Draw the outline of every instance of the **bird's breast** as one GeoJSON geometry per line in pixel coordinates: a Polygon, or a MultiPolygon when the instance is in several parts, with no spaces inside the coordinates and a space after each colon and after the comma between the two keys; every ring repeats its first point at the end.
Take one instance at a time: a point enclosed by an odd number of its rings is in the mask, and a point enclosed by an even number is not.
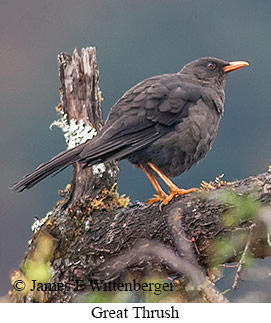
{"type": "Polygon", "coordinates": [[[138,153],[139,161],[145,163],[149,161],[154,164],[164,172],[167,176],[174,177],[188,170],[202,158],[204,157],[211,147],[212,143],[216,136],[221,116],[216,109],[199,100],[196,104],[191,104],[188,109],[188,115],[177,124],[173,130],[163,136],[141,151],[141,154],[138,153]]]}

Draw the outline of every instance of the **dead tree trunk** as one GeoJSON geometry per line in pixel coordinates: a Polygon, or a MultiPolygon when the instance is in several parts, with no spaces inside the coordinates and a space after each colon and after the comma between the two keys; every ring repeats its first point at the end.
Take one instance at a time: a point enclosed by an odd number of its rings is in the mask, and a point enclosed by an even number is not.
{"type": "MultiPolygon", "coordinates": [[[[177,197],[167,206],[160,210],[158,205],[149,205],[142,203],[135,205],[128,205],[128,199],[118,195],[116,188],[117,176],[117,164],[111,163],[84,169],[78,164],[74,165],[73,178],[70,186],[60,192],[63,199],[46,217],[35,223],[35,230],[21,268],[12,275],[12,282],[19,278],[30,283],[31,278],[29,272],[30,265],[41,263],[38,253],[41,237],[50,237],[46,245],[50,249],[43,260],[50,269],[50,276],[47,280],[51,285],[51,290],[33,291],[29,288],[23,293],[14,289],[10,293],[10,300],[17,302],[33,301],[56,302],[73,302],[84,292],[90,292],[89,280],[98,280],[104,283],[113,282],[122,282],[132,277],[142,280],[147,275],[158,273],[174,278],[178,288],[171,297],[171,301],[198,301],[221,302],[227,301],[216,289],[210,281],[212,267],[230,262],[239,261],[235,284],[241,279],[241,273],[247,254],[255,258],[263,258],[271,255],[270,232],[271,175],[267,173],[231,183],[225,183],[220,180],[209,184],[205,183],[198,192],[181,197],[177,197]],[[68,291],[53,290],[57,284],[70,287],[68,291]],[[186,290],[187,282],[194,286],[193,292],[186,290]]],[[[101,94],[99,88],[99,73],[97,65],[95,48],[82,49],[80,58],[76,49],[72,55],[61,53],[58,58],[61,84],[61,101],[57,109],[61,119],[54,123],[62,128],[69,148],[91,138],[102,126],[101,94]]]]}
{"type": "MultiPolygon", "coordinates": [[[[61,101],[57,108],[61,119],[54,123],[59,126],[63,130],[68,149],[73,147],[90,139],[96,135],[102,127],[103,123],[103,118],[101,104],[102,99],[99,87],[99,71],[96,56],[96,48],[91,47],[81,49],[81,58],[78,54],[77,49],[75,49],[72,56],[66,53],[61,53],[58,58],[61,87],[60,93],[61,101]]],[[[73,167],[73,176],[69,193],[69,198],[65,202],[65,207],[87,195],[97,196],[105,189],[110,190],[117,181],[117,166],[115,163],[101,164],[91,167],[83,169],[82,164],[76,163],[73,167]]]]}

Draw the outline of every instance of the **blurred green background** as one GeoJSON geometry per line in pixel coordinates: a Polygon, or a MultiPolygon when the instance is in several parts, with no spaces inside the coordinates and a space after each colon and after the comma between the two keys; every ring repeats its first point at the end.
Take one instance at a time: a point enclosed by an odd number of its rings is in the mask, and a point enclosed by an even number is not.
{"type": "MultiPolygon", "coordinates": [[[[43,217],[54,205],[59,198],[57,191],[69,182],[71,175],[70,169],[53,178],[49,178],[31,190],[20,194],[9,191],[8,187],[23,175],[65,148],[64,140],[60,130],[49,131],[49,126],[56,118],[55,106],[59,103],[58,89],[60,85],[57,68],[57,54],[62,51],[71,53],[75,47],[96,46],[100,71],[100,83],[104,98],[103,107],[105,117],[110,108],[125,91],[141,80],[154,75],[179,71],[185,63],[203,56],[213,56],[227,60],[247,60],[252,65],[230,75],[227,83],[225,113],[213,148],[202,162],[187,173],[175,179],[176,183],[184,187],[199,186],[202,179],[208,181],[223,173],[228,181],[266,171],[271,160],[270,141],[271,97],[270,57],[271,49],[271,2],[247,0],[232,1],[208,0],[203,1],[189,0],[172,0],[168,1],[150,0],[42,0],[1,0],[0,7],[0,157],[1,166],[0,221],[0,296],[10,288],[9,275],[12,269],[18,268],[31,235],[30,229],[34,217],[43,217]]],[[[144,201],[154,193],[151,185],[143,173],[124,161],[120,165],[119,191],[130,196],[132,200],[144,201]]],[[[237,300],[239,291],[233,297],[237,300]]]]}

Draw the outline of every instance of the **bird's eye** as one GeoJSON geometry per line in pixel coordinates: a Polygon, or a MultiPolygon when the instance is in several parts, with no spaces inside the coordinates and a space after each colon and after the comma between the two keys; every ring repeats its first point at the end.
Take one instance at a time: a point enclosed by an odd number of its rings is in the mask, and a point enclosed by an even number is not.
{"type": "Polygon", "coordinates": [[[216,64],[214,62],[210,62],[207,64],[207,68],[210,70],[214,70],[216,68],[216,64]]]}

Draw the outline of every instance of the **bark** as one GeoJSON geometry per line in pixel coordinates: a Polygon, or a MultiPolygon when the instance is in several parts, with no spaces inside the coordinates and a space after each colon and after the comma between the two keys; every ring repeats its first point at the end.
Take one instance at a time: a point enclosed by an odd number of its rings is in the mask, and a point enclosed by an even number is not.
{"type": "MultiPolygon", "coordinates": [[[[150,205],[145,203],[129,204],[127,198],[118,195],[116,188],[117,174],[117,165],[112,163],[99,167],[103,170],[84,169],[79,165],[75,165],[71,187],[61,192],[63,199],[44,219],[36,222],[36,228],[26,253],[22,267],[14,276],[26,279],[26,270],[24,265],[36,257],[37,244],[42,235],[48,236],[52,241],[49,262],[52,272],[50,283],[70,284],[70,292],[49,291],[23,294],[14,290],[10,291],[10,299],[17,302],[32,301],[61,302],[73,302],[84,292],[90,292],[89,280],[102,280],[106,283],[111,282],[122,282],[133,277],[140,280],[149,275],[157,273],[174,278],[178,287],[170,301],[195,301],[222,302],[228,301],[216,289],[209,279],[211,275],[210,268],[232,262],[239,262],[235,281],[236,287],[242,278],[242,270],[247,255],[254,258],[262,258],[271,256],[271,248],[269,236],[270,229],[271,175],[266,173],[231,183],[225,183],[219,179],[211,184],[204,183],[199,191],[182,197],[177,197],[161,210],[158,204],[150,205]],[[75,290],[77,280],[83,287],[75,290]],[[193,292],[187,288],[188,284],[193,285],[193,292]],[[228,245],[225,252],[222,246],[228,245]]],[[[84,127],[89,126],[89,133],[94,127],[98,132],[102,124],[101,98],[99,92],[99,74],[97,65],[95,48],[82,49],[81,58],[75,49],[73,56],[63,53],[59,54],[59,68],[62,87],[61,94],[61,102],[58,110],[69,126],[73,120],[83,120],[84,127]]],[[[74,133],[68,137],[68,143],[74,139],[74,133]]]]}
{"type": "MultiPolygon", "coordinates": [[[[91,138],[100,130],[103,124],[103,120],[101,104],[102,99],[99,87],[99,71],[96,56],[96,48],[90,47],[81,49],[81,58],[78,53],[77,49],[75,49],[72,56],[66,53],[61,53],[58,58],[61,87],[60,93],[61,99],[58,109],[61,121],[57,124],[63,129],[65,136],[68,148],[70,148],[91,138]]],[[[69,199],[66,198],[65,204],[66,206],[86,195],[91,194],[93,195],[98,194],[104,189],[110,189],[113,184],[117,182],[117,164],[111,163],[106,165],[102,164],[95,167],[83,168],[83,164],[77,163],[73,167],[73,176],[69,193],[69,199]]]]}

